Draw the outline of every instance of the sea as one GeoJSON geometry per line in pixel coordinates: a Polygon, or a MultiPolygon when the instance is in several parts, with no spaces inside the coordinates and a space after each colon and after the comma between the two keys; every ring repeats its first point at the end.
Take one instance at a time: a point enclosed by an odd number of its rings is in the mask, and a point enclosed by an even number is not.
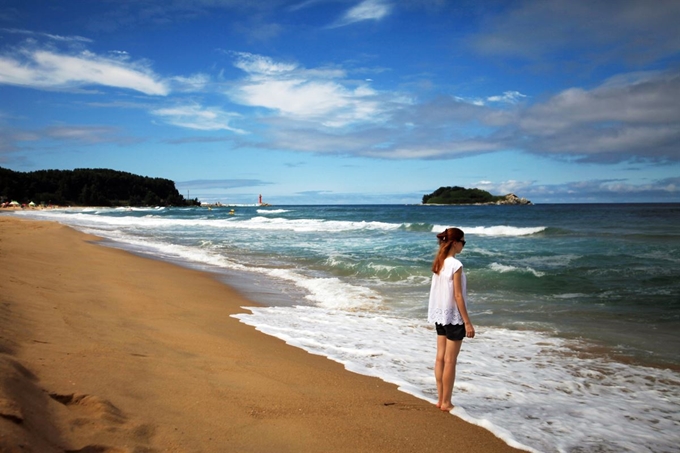
{"type": "Polygon", "coordinates": [[[451,226],[463,229],[467,244],[458,258],[463,262],[468,280],[469,313],[477,332],[475,339],[465,339],[460,353],[451,415],[484,427],[509,444],[532,452],[680,452],[680,204],[538,204],[529,206],[330,205],[163,208],[103,208],[24,210],[11,214],[26,218],[52,220],[104,238],[102,244],[209,272],[257,303],[234,317],[264,333],[285,340],[288,344],[342,363],[347,370],[396,384],[401,391],[435,404],[436,388],[433,372],[436,343],[434,328],[426,322],[432,259],[437,249],[436,234],[451,226]]]}

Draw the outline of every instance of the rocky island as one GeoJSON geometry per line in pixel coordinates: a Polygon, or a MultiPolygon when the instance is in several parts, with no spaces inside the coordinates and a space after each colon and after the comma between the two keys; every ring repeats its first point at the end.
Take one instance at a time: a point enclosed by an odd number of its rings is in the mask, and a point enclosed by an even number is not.
{"type": "Polygon", "coordinates": [[[493,195],[487,191],[475,188],[469,189],[457,186],[451,187],[441,187],[434,192],[423,196],[422,204],[427,205],[530,205],[533,203],[525,198],[521,198],[516,195],[511,193],[506,195],[493,195]]]}

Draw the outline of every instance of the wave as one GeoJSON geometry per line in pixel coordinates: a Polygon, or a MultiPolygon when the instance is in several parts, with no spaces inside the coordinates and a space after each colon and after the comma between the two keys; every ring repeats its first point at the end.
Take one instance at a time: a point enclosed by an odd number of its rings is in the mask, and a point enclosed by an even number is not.
{"type": "MultiPolygon", "coordinates": [[[[371,279],[379,282],[390,283],[401,282],[414,276],[413,273],[417,272],[421,269],[409,263],[386,258],[381,259],[372,257],[365,259],[355,259],[348,257],[337,255],[332,255],[322,261],[323,266],[334,274],[343,277],[351,276],[361,279],[371,279]]],[[[429,280],[429,272],[427,276],[429,280]]]]}
{"type": "MultiPolygon", "coordinates": [[[[121,215],[129,209],[109,208],[107,209],[68,211],[43,211],[32,215],[65,222],[92,226],[93,225],[127,226],[145,228],[179,227],[236,228],[258,230],[307,232],[336,232],[365,230],[388,231],[403,230],[417,232],[442,232],[447,226],[422,223],[393,223],[377,221],[328,220],[308,218],[298,219],[289,219],[281,217],[270,217],[269,214],[281,214],[289,211],[283,209],[269,210],[258,208],[256,217],[246,218],[237,216],[223,217],[185,217],[181,218],[152,214],[161,213],[165,208],[131,208],[133,213],[149,213],[145,216],[121,215]]],[[[517,227],[504,225],[490,226],[466,227],[462,228],[466,234],[494,237],[528,236],[546,231],[546,227],[517,227]]]]}
{"type": "Polygon", "coordinates": [[[290,212],[290,210],[280,209],[259,209],[255,211],[260,214],[278,214],[290,212]]]}
{"type": "MultiPolygon", "coordinates": [[[[499,237],[526,236],[543,232],[547,230],[547,227],[542,226],[534,227],[518,227],[503,225],[484,227],[485,226],[470,227],[459,227],[464,231],[466,235],[492,236],[499,237]]],[[[434,225],[431,230],[434,233],[438,233],[444,230],[450,226],[434,225]]]]}
{"type": "Polygon", "coordinates": [[[493,262],[488,267],[492,270],[496,272],[502,273],[513,272],[530,273],[539,278],[545,276],[545,272],[537,271],[530,267],[526,267],[522,268],[514,266],[508,265],[504,265],[499,263],[493,262]]]}
{"type": "Polygon", "coordinates": [[[376,221],[345,221],[310,219],[293,219],[293,220],[281,218],[255,217],[242,221],[233,226],[264,230],[285,230],[299,232],[336,232],[358,230],[385,230],[383,231],[395,230],[401,227],[401,224],[395,224],[376,221]]]}
{"type": "Polygon", "coordinates": [[[101,209],[98,209],[98,212],[105,213],[109,209],[117,211],[124,211],[139,212],[158,211],[162,211],[166,209],[165,207],[155,206],[157,207],[121,207],[101,209]]]}
{"type": "Polygon", "coordinates": [[[121,227],[153,228],[154,229],[166,227],[202,227],[222,229],[231,228],[272,231],[317,232],[334,232],[368,230],[379,230],[388,231],[398,229],[403,225],[376,221],[348,221],[313,219],[287,219],[279,217],[273,217],[258,216],[244,219],[232,216],[228,218],[207,218],[203,216],[191,218],[175,218],[151,215],[139,216],[94,215],[88,211],[70,212],[32,212],[31,217],[38,217],[81,226],[121,227]]]}
{"type": "MultiPolygon", "coordinates": [[[[421,232],[434,232],[435,227],[431,224],[427,223],[406,223],[402,225],[401,224],[400,228],[406,231],[421,232]]],[[[436,231],[439,232],[441,231],[436,231]]]]}
{"type": "Polygon", "coordinates": [[[382,296],[369,288],[344,282],[337,278],[318,278],[308,277],[287,269],[267,269],[262,271],[273,277],[288,281],[305,290],[309,293],[305,298],[313,305],[327,309],[351,311],[370,309],[377,309],[383,302],[382,296]]]}

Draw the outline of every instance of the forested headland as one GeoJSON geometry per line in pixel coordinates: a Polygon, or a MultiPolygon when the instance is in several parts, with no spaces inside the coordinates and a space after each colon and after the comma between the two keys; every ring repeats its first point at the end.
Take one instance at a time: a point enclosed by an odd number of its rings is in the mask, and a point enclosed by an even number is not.
{"type": "Polygon", "coordinates": [[[533,204],[525,198],[519,198],[514,194],[500,195],[493,195],[489,192],[484,190],[475,188],[471,189],[456,186],[452,187],[441,187],[432,193],[423,196],[422,204],[440,204],[444,205],[459,204],[485,204],[489,205],[493,204],[502,205],[528,205],[533,204]]]}
{"type": "Polygon", "coordinates": [[[68,206],[182,206],[199,205],[198,199],[186,200],[176,188],[174,182],[168,179],[147,177],[125,172],[107,169],[43,170],[28,172],[18,172],[0,167],[0,202],[16,201],[21,204],[51,205],[68,206]]]}

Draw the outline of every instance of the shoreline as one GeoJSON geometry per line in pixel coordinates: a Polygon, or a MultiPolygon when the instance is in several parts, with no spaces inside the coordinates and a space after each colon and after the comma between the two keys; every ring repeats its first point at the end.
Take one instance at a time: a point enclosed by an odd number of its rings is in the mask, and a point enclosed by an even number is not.
{"type": "Polygon", "coordinates": [[[378,379],[349,372],[343,366],[324,357],[312,355],[242,323],[230,315],[246,312],[242,306],[258,306],[210,274],[97,244],[98,239],[54,222],[26,220],[0,215],[0,262],[3,270],[0,291],[0,451],[59,452],[91,448],[104,452],[123,452],[320,451],[432,451],[455,447],[482,453],[519,452],[487,430],[440,411],[431,404],[411,396],[378,379]]]}

